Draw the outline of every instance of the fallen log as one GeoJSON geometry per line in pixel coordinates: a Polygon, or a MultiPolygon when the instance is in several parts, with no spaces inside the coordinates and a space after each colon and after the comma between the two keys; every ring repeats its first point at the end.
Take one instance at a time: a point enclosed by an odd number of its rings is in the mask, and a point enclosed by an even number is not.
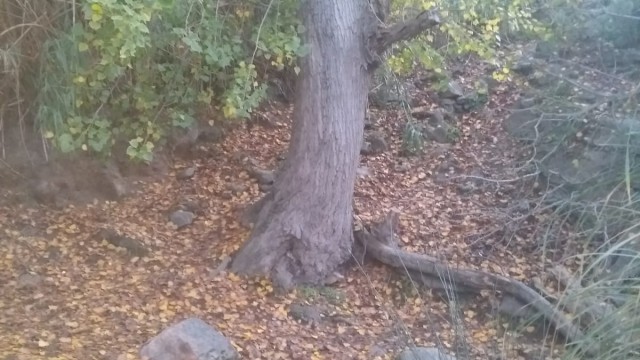
{"type": "MultiPolygon", "coordinates": [[[[476,270],[453,268],[431,256],[406,252],[399,249],[394,240],[394,226],[397,222],[397,213],[391,212],[383,221],[355,232],[355,237],[365,249],[366,254],[385,264],[410,274],[415,273],[428,275],[431,279],[438,279],[442,284],[438,287],[450,288],[455,291],[464,290],[478,292],[485,290],[499,291],[506,295],[511,296],[520,302],[526,304],[537,312],[547,321],[570,343],[581,345],[584,335],[580,328],[569,320],[566,315],[559,310],[541,295],[520,281],[491,273],[476,270]]],[[[587,353],[592,353],[595,349],[590,349],[587,353]]]]}

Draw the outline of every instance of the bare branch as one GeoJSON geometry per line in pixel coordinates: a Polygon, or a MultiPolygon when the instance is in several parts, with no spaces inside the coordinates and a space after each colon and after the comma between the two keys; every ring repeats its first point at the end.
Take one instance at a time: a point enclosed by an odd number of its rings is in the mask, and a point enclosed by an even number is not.
{"type": "Polygon", "coordinates": [[[439,24],[440,24],[440,18],[436,10],[431,10],[423,11],[414,18],[403,22],[397,23],[388,27],[379,29],[376,35],[376,52],[380,54],[390,47],[394,43],[404,40],[408,40],[418,35],[424,31],[439,24]]]}

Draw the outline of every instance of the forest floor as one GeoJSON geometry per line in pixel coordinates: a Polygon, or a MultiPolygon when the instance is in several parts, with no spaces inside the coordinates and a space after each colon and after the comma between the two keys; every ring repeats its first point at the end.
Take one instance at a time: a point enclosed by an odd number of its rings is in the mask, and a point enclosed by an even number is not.
{"type": "MultiPolygon", "coordinates": [[[[97,202],[57,209],[16,204],[0,207],[0,359],[135,359],[141,345],[169,325],[187,317],[199,317],[225,334],[246,359],[388,359],[407,346],[441,346],[465,359],[459,335],[463,335],[471,359],[553,359],[561,348],[549,347],[540,329],[530,326],[513,332],[505,320],[497,316],[493,294],[460,295],[454,299],[426,289],[417,290],[409,280],[374,261],[349,269],[342,280],[326,288],[301,288],[287,295],[277,293],[267,280],[242,278],[216,268],[244,242],[251,232],[239,223],[239,211],[262,195],[258,185],[236,159],[247,155],[271,169],[287,147],[291,110],[287,105],[271,105],[265,111],[280,124],[277,128],[254,127],[251,131],[235,130],[219,144],[203,146],[197,158],[176,162],[173,175],[190,166],[196,169],[194,177],[183,181],[171,176],[159,181],[140,184],[137,192],[117,202],[97,202]],[[151,250],[147,256],[136,256],[107,243],[97,232],[106,226],[138,240],[151,250]],[[192,225],[178,229],[167,220],[168,211],[187,199],[196,201],[200,208],[192,225]],[[322,321],[311,324],[298,322],[288,314],[292,303],[318,304],[329,313],[322,321]]],[[[391,149],[381,154],[363,157],[355,194],[357,215],[364,223],[376,220],[393,208],[401,213],[399,241],[403,249],[445,259],[450,266],[481,269],[527,282],[537,278],[554,294],[553,284],[545,282],[544,270],[550,263],[542,257],[533,218],[525,218],[532,182],[508,181],[517,176],[515,168],[522,157],[522,146],[510,139],[501,125],[517,94],[512,85],[498,85],[484,109],[459,116],[459,137],[452,145],[426,143],[422,155],[401,157],[404,122],[401,110],[373,111],[376,129],[386,134],[391,149]]],[[[430,91],[423,91],[421,105],[429,106],[430,91]]]]}

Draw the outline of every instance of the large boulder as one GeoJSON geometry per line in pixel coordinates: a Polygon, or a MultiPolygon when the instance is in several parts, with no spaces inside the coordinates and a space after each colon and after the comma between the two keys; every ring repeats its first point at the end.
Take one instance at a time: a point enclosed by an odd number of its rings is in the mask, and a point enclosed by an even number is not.
{"type": "Polygon", "coordinates": [[[201,320],[196,318],[188,318],[166,329],[142,346],[140,353],[140,357],[145,360],[236,360],[240,358],[238,353],[228,340],[218,331],[201,320]]]}

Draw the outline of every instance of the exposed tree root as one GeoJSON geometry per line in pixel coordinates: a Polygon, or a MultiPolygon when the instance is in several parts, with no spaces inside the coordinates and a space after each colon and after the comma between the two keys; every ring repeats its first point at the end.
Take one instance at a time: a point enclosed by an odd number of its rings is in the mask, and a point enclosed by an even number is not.
{"type": "Polygon", "coordinates": [[[391,212],[383,221],[360,231],[356,231],[355,237],[365,249],[366,253],[381,262],[410,274],[420,274],[417,279],[421,282],[423,278],[425,285],[440,288],[448,288],[455,291],[468,291],[479,292],[483,290],[501,291],[505,296],[510,296],[527,305],[538,313],[547,321],[570,343],[581,344],[584,335],[580,328],[569,320],[567,316],[537,292],[519,281],[502,276],[481,271],[456,268],[451,268],[437,259],[426,255],[410,253],[400,250],[394,242],[393,229],[398,214],[391,212]]]}

